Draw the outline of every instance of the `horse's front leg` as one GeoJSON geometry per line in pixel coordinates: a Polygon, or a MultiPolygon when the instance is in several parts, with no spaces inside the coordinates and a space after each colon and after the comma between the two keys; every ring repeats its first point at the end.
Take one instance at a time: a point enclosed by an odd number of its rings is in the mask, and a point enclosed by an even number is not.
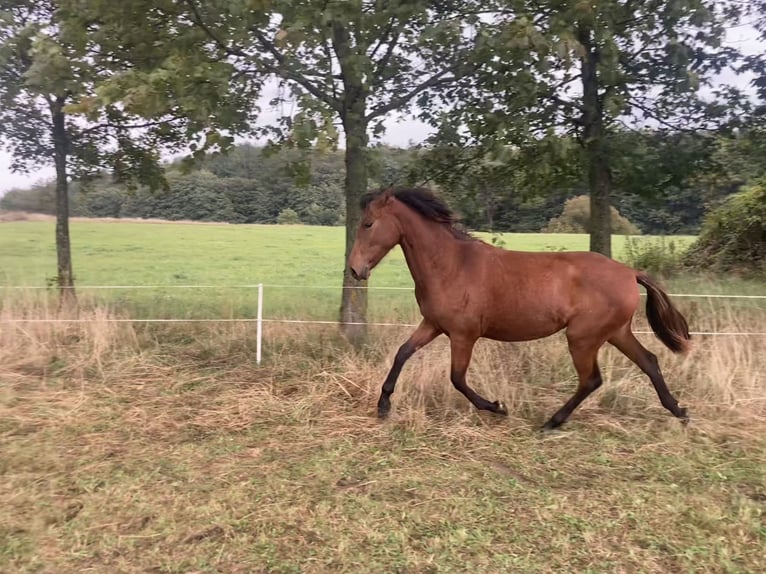
{"type": "Polygon", "coordinates": [[[404,365],[409,358],[418,350],[429,343],[442,332],[439,328],[433,325],[424,319],[421,322],[409,338],[398,350],[391,368],[383,384],[378,404],[378,416],[384,418],[389,414],[391,405],[390,400],[390,396],[394,392],[397,380],[404,365]]]}
{"type": "Polygon", "coordinates": [[[481,396],[469,387],[466,381],[466,374],[472,355],[472,351],[477,339],[464,339],[456,337],[451,339],[451,381],[454,387],[459,391],[479,410],[487,410],[500,415],[507,415],[507,409],[503,402],[499,401],[495,401],[491,402],[481,396]]]}

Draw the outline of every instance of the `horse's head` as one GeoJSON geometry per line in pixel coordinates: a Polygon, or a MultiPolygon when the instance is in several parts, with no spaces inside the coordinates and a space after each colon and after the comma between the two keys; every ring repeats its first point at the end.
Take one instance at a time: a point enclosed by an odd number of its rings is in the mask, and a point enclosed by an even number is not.
{"type": "Polygon", "coordinates": [[[383,258],[401,240],[401,229],[392,209],[395,199],[390,190],[379,193],[366,195],[362,200],[362,215],[348,261],[349,268],[353,277],[358,280],[368,279],[371,271],[383,258]]]}

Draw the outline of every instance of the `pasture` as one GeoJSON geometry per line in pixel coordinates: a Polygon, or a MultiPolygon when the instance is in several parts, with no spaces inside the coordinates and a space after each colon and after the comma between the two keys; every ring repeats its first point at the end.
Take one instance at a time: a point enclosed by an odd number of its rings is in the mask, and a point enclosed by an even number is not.
{"type": "MultiPolygon", "coordinates": [[[[344,233],[341,227],[283,226],[168,223],[117,223],[92,220],[72,222],[73,261],[75,277],[78,285],[167,286],[172,288],[126,289],[98,291],[80,290],[80,297],[91,298],[128,310],[135,318],[164,317],[255,317],[256,303],[254,290],[236,286],[266,284],[264,316],[329,320],[336,320],[343,265],[344,233]],[[202,289],[176,289],[174,285],[210,286],[202,289]]],[[[29,221],[0,224],[0,285],[45,286],[55,271],[54,222],[29,221]]],[[[569,234],[508,234],[496,236],[506,248],[532,251],[588,250],[588,236],[569,234]]],[[[411,292],[381,290],[370,298],[370,320],[414,319],[418,313],[411,292]]],[[[758,282],[729,280],[723,282],[688,277],[668,282],[669,287],[699,293],[761,293],[762,287],[758,282]]],[[[412,282],[398,246],[378,267],[370,282],[370,287],[412,287],[412,282]]],[[[619,260],[625,253],[625,236],[614,236],[614,254],[619,260]]],[[[685,236],[671,238],[678,248],[688,245],[693,238],[685,236]]],[[[479,233],[479,237],[491,242],[492,235],[479,233]]],[[[639,241],[653,241],[643,236],[639,241]]]]}
{"type": "MultiPolygon", "coordinates": [[[[561,336],[523,344],[479,343],[468,377],[478,391],[507,402],[508,418],[477,412],[449,385],[447,345],[443,337],[413,357],[399,379],[392,418],[382,423],[374,417],[379,387],[407,328],[374,326],[366,349],[353,351],[332,326],[267,324],[263,366],[255,366],[255,327],[250,324],[138,324],[110,322],[114,317],[253,317],[255,311],[253,290],[216,287],[205,289],[149,289],[81,292],[83,324],[0,323],[0,571],[11,572],[441,573],[446,572],[763,572],[766,562],[766,338],[697,336],[689,357],[673,356],[650,334],[640,337],[658,356],[670,388],[690,411],[691,423],[684,428],[661,407],[646,377],[610,348],[601,353],[605,385],[574,413],[560,432],[541,436],[536,428],[570,396],[576,380],[561,336]]],[[[335,319],[344,237],[340,228],[83,222],[72,224],[74,271],[80,285],[282,285],[266,289],[265,317],[335,319]]],[[[42,285],[55,269],[52,222],[0,223],[0,285],[42,285]]],[[[694,330],[766,331],[766,309],[757,301],[675,299],[694,330]]],[[[664,282],[673,292],[766,294],[762,282],[684,276],[664,282]]],[[[50,317],[44,293],[3,289],[0,319],[50,317]]],[[[411,291],[370,291],[371,318],[401,320],[415,315],[411,291]]],[[[586,236],[505,235],[501,239],[509,249],[587,249],[586,236]]],[[[398,249],[373,273],[372,287],[412,285],[398,249]]],[[[636,325],[644,326],[643,306],[636,325]]]]}

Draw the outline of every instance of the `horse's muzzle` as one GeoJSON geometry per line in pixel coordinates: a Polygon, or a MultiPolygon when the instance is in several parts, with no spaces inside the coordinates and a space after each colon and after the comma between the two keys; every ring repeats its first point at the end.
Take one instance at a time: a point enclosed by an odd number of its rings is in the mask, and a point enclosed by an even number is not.
{"type": "Polygon", "coordinates": [[[368,279],[369,275],[369,266],[366,266],[359,272],[356,271],[353,266],[349,266],[350,273],[355,280],[359,281],[368,279]]]}

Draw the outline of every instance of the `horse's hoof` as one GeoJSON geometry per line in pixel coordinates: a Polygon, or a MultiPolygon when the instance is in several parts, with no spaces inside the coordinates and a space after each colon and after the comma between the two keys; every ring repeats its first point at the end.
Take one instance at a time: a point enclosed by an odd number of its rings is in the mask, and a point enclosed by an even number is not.
{"type": "Polygon", "coordinates": [[[494,402],[495,408],[494,412],[499,415],[506,416],[508,415],[508,411],[506,405],[501,401],[496,401],[494,402]]]}
{"type": "Polygon", "coordinates": [[[540,429],[540,434],[549,434],[559,429],[561,425],[556,423],[552,420],[548,420],[540,429]]]}
{"type": "Polygon", "coordinates": [[[377,413],[379,419],[387,419],[390,413],[390,406],[378,406],[377,413]]]}
{"type": "Polygon", "coordinates": [[[689,418],[688,412],[686,408],[679,408],[679,412],[676,416],[684,426],[688,425],[690,421],[690,416],[689,418]]]}

